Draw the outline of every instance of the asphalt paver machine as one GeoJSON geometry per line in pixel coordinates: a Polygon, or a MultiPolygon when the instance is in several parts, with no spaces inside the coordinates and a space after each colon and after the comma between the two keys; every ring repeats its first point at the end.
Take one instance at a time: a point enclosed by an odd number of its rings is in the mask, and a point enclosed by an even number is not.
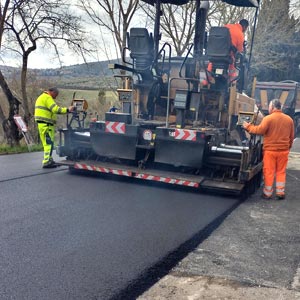
{"type": "MultiPolygon", "coordinates": [[[[205,26],[209,1],[196,1],[195,33],[193,42],[184,57],[173,56],[172,47],[168,42],[162,44],[160,29],[161,4],[185,5],[189,0],[145,0],[156,8],[156,15],[153,33],[144,28],[131,28],[127,35],[127,46],[123,51],[123,64],[113,64],[108,67],[119,72],[118,76],[122,82],[118,91],[120,110],[106,112],[104,120],[91,120],[88,127],[84,127],[87,104],[84,100],[74,99],[73,103],[77,108],[68,119],[66,128],[60,130],[60,140],[57,148],[59,156],[67,158],[59,163],[68,165],[71,171],[82,170],[111,174],[184,186],[204,190],[241,195],[248,195],[260,186],[262,166],[262,143],[259,137],[246,134],[242,129],[241,125],[244,120],[256,122],[255,100],[243,93],[247,71],[247,61],[244,53],[236,57],[236,66],[239,71],[239,76],[230,82],[228,74],[228,68],[231,61],[231,46],[229,30],[224,27],[212,27],[206,39],[205,26]],[[207,62],[212,62],[213,67],[211,72],[207,71],[207,62]]],[[[257,0],[237,1],[225,0],[228,4],[259,8],[257,0]]]]}

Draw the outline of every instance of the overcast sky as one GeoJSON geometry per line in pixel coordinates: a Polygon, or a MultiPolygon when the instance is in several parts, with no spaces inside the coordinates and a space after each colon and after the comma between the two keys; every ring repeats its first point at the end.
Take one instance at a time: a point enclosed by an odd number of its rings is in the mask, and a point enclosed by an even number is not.
{"type": "MultiPolygon", "coordinates": [[[[100,61],[117,58],[117,56],[111,33],[106,32],[101,30],[97,25],[89,25],[88,30],[92,34],[94,38],[98,37],[99,41],[95,50],[95,53],[90,57],[86,57],[87,61],[100,61]],[[105,43],[106,47],[103,46],[105,43]]],[[[39,45],[37,50],[30,54],[28,64],[29,68],[58,68],[61,66],[54,53],[48,49],[42,49],[39,45]]],[[[60,52],[62,62],[62,66],[65,66],[84,63],[82,57],[77,56],[65,47],[61,45],[60,52]]],[[[2,61],[0,61],[0,64],[4,63],[6,65],[14,66],[19,67],[22,60],[14,58],[2,57],[2,61]]],[[[146,17],[144,18],[139,14],[138,18],[133,19],[131,26],[145,26],[146,22],[146,17]]],[[[294,0],[290,3],[296,3],[300,0],[294,0]]]]}
{"type": "MultiPolygon", "coordinates": [[[[28,67],[31,68],[59,68],[61,65],[57,58],[53,49],[42,48],[38,44],[37,50],[33,51],[29,56],[28,67]]],[[[85,63],[82,57],[76,55],[70,50],[66,46],[57,44],[58,50],[60,55],[62,66],[65,66],[85,63]]],[[[107,51],[111,52],[106,54],[101,45],[103,45],[103,41],[98,41],[98,47],[95,47],[94,52],[91,57],[86,56],[86,61],[100,61],[105,60],[117,57],[114,47],[108,47],[107,51]]],[[[6,56],[1,58],[0,64],[4,63],[6,65],[17,67],[21,67],[21,61],[20,57],[10,57],[6,56]]],[[[106,40],[106,45],[113,45],[111,34],[103,33],[102,38],[106,40]]],[[[101,36],[100,31],[95,24],[92,29],[94,34],[94,37],[101,36]]],[[[91,26],[89,26],[89,31],[91,31],[91,26]]]]}
{"type": "MultiPolygon", "coordinates": [[[[63,44],[59,45],[59,40],[56,45],[60,54],[61,64],[58,60],[53,49],[44,49],[38,44],[36,50],[29,55],[28,66],[30,68],[58,68],[62,66],[65,66],[85,63],[84,59],[80,56],[76,55],[63,44]]],[[[96,45],[93,49],[91,56],[85,56],[86,61],[91,62],[108,60],[109,59],[116,59],[118,55],[112,36],[111,32],[105,30],[94,23],[86,25],[86,30],[93,38],[98,40],[96,45]]],[[[16,57],[9,57],[6,55],[1,57],[0,64],[3,64],[16,67],[21,67],[21,61],[20,56],[16,57]]],[[[146,23],[146,16],[144,17],[139,14],[132,19],[131,26],[135,26],[144,27],[146,23]]],[[[87,22],[88,18],[83,15],[83,19],[87,22]]],[[[74,0],[68,0],[72,2],[74,0]]]]}

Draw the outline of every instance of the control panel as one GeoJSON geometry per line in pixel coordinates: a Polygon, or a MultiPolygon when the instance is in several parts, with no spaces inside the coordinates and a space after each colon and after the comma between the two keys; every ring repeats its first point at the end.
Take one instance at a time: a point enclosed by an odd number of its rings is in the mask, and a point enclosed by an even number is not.
{"type": "Polygon", "coordinates": [[[237,125],[241,125],[244,123],[242,122],[254,123],[255,119],[255,113],[253,112],[239,112],[238,115],[238,120],[237,125]]]}
{"type": "Polygon", "coordinates": [[[84,99],[74,99],[72,100],[72,104],[75,108],[75,111],[78,112],[83,112],[87,110],[88,106],[88,104],[86,100],[84,99]]]}

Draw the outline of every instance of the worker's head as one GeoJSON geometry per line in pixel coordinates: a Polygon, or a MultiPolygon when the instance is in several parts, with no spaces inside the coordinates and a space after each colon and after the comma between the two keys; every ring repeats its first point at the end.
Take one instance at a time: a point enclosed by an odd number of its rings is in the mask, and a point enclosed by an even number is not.
{"type": "Polygon", "coordinates": [[[53,99],[56,99],[57,95],[58,97],[59,91],[56,87],[52,87],[48,89],[48,93],[52,96],[53,99]]]}
{"type": "Polygon", "coordinates": [[[244,19],[242,19],[242,21],[241,19],[239,23],[242,27],[242,31],[245,32],[246,32],[247,28],[248,28],[249,24],[248,20],[244,19]]]}
{"type": "Polygon", "coordinates": [[[269,106],[269,113],[270,115],[273,111],[274,110],[281,110],[282,105],[280,101],[278,100],[280,99],[272,99],[274,100],[270,101],[269,106]]]}

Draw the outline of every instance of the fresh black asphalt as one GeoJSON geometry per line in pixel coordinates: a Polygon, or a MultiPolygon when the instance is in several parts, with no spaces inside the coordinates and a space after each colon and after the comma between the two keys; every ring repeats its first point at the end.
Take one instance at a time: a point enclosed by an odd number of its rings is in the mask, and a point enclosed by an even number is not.
{"type": "MultiPolygon", "coordinates": [[[[167,188],[156,185],[99,177],[72,175],[63,167],[51,170],[41,170],[41,153],[28,153],[0,157],[0,299],[30,300],[109,299],[116,297],[126,298],[126,287],[138,287],[139,277],[145,280],[148,269],[161,262],[182,245],[196,236],[209,224],[238,203],[236,198],[200,194],[181,189],[167,188]]],[[[127,295],[130,299],[131,288],[127,295]]],[[[153,277],[159,273],[152,272],[153,277]]]]}

